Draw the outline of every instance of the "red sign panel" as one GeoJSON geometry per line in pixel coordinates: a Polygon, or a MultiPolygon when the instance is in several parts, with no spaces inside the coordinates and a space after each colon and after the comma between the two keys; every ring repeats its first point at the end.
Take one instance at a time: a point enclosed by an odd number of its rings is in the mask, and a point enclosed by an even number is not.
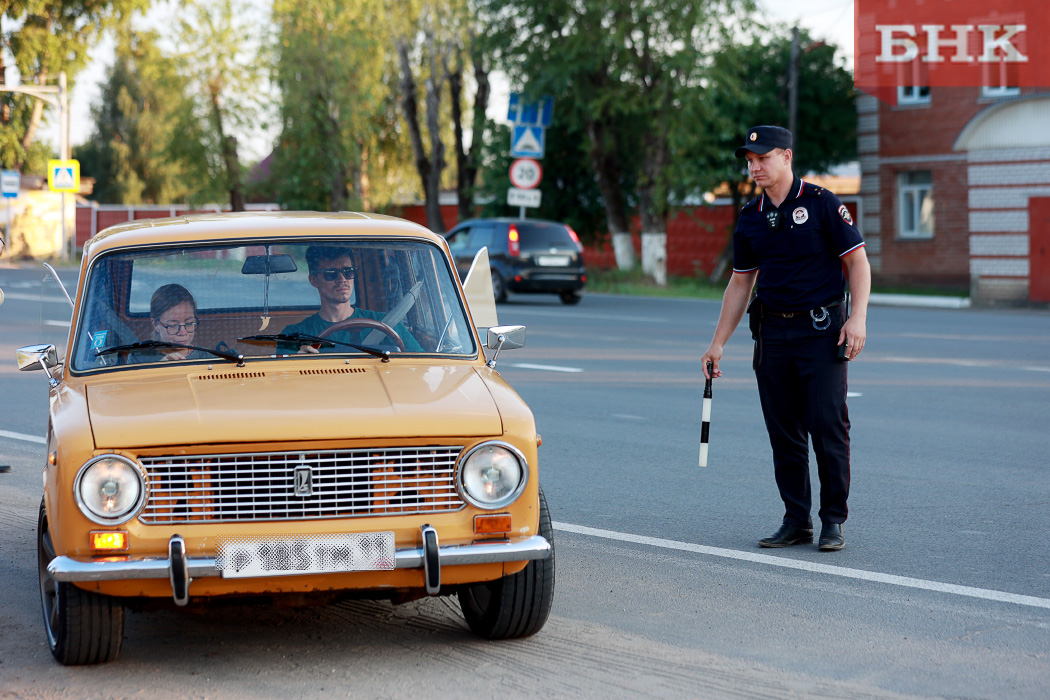
{"type": "Polygon", "coordinates": [[[982,86],[992,88],[1032,86],[1050,86],[1050,4],[1045,0],[997,0],[994,4],[983,0],[928,0],[916,2],[901,0],[855,0],[855,87],[896,105],[898,88],[912,89],[931,86],[982,86]]]}

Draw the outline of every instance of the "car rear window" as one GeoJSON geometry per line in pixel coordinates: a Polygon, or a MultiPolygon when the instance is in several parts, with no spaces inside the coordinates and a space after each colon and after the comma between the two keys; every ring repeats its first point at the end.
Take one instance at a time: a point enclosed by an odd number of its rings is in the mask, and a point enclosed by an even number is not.
{"type": "Polygon", "coordinates": [[[538,222],[529,222],[515,222],[515,226],[519,231],[521,250],[526,251],[544,250],[554,247],[576,247],[565,225],[556,223],[538,222]]]}

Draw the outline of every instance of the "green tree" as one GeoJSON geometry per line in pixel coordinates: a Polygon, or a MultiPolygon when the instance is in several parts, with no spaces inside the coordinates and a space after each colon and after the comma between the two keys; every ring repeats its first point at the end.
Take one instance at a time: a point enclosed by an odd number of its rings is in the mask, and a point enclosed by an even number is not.
{"type": "Polygon", "coordinates": [[[196,179],[188,174],[194,169],[176,156],[175,142],[201,138],[201,134],[187,133],[181,123],[186,101],[186,80],[177,74],[174,61],[159,51],[156,32],[135,32],[128,27],[118,31],[115,61],[110,69],[99,100],[92,108],[95,130],[87,143],[75,150],[76,157],[81,161],[81,174],[96,178],[94,197],[98,201],[128,204],[143,203],[160,204],[199,198],[200,194],[195,189],[196,179]]]}
{"type": "MultiPolygon", "coordinates": [[[[8,28],[0,34],[0,52],[10,49],[23,83],[42,85],[56,79],[60,72],[66,72],[70,89],[77,74],[87,64],[89,48],[105,30],[130,17],[133,11],[147,8],[150,0],[3,0],[2,15],[8,28]]],[[[2,99],[10,112],[10,121],[0,131],[0,157],[5,167],[23,168],[35,140],[45,106],[44,101],[22,94],[5,94],[2,99]]]]}
{"type": "Polygon", "coordinates": [[[385,36],[379,0],[348,3],[331,0],[277,0],[273,8],[276,28],[274,78],[281,95],[279,108],[281,131],[275,155],[272,185],[279,202],[293,209],[341,210],[360,207],[368,200],[370,156],[381,152],[385,120],[383,100],[389,91],[383,81],[385,36]]]}
{"type": "Polygon", "coordinates": [[[180,23],[179,41],[182,49],[178,57],[181,72],[189,81],[193,110],[180,116],[188,124],[198,124],[204,141],[181,140],[176,144],[185,148],[177,155],[184,160],[202,164],[201,176],[226,190],[232,211],[244,211],[244,169],[240,162],[237,137],[256,127],[263,111],[260,97],[264,92],[264,71],[260,56],[261,35],[250,7],[237,0],[219,0],[212,2],[189,0],[184,6],[184,17],[180,23]]]}
{"type": "MultiPolygon", "coordinates": [[[[681,181],[704,192],[728,183],[736,211],[755,194],[754,183],[748,178],[746,164],[734,155],[748,126],[762,124],[789,126],[789,73],[792,50],[790,29],[779,25],[746,42],[728,45],[715,55],[706,89],[690,109],[705,128],[697,131],[683,148],[688,166],[681,174],[681,181]]],[[[794,137],[794,172],[800,176],[810,172],[824,173],[833,166],[855,159],[857,119],[852,75],[836,58],[836,46],[815,40],[803,31],[799,36],[797,122],[794,137]]],[[[710,278],[715,281],[724,275],[732,256],[731,232],[727,232],[727,245],[710,278]]]]}
{"type": "Polygon", "coordinates": [[[725,40],[724,34],[741,26],[753,4],[748,0],[594,0],[584,3],[525,0],[511,4],[493,0],[477,0],[489,45],[515,80],[526,86],[525,92],[530,98],[549,93],[559,105],[574,104],[566,113],[581,120],[581,131],[587,134],[591,167],[604,201],[607,221],[621,267],[633,265],[633,250],[630,244],[629,217],[632,200],[637,206],[643,231],[660,234],[666,230],[669,167],[674,157],[671,148],[677,131],[686,128],[684,106],[699,88],[712,48],[725,40]],[[626,192],[623,185],[630,180],[637,184],[634,192],[626,192]]]}

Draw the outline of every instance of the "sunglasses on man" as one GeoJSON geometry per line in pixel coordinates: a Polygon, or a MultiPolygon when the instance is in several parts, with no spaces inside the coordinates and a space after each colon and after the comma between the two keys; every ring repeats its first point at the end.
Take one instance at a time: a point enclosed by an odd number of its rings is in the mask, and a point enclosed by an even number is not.
{"type": "Polygon", "coordinates": [[[329,282],[336,281],[340,276],[348,281],[354,279],[356,269],[353,267],[344,267],[342,268],[330,268],[314,270],[311,274],[320,275],[324,280],[329,282]]]}

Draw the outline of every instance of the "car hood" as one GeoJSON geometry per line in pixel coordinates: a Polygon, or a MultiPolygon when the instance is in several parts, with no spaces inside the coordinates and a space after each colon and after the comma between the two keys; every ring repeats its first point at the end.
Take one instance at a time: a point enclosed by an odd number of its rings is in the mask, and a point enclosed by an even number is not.
{"type": "Polygon", "coordinates": [[[97,446],[104,449],[216,443],[240,443],[334,439],[481,436],[502,434],[501,417],[490,392],[472,366],[401,365],[391,363],[380,368],[346,367],[274,371],[222,371],[130,377],[125,372],[113,380],[87,387],[89,417],[97,446]]]}

